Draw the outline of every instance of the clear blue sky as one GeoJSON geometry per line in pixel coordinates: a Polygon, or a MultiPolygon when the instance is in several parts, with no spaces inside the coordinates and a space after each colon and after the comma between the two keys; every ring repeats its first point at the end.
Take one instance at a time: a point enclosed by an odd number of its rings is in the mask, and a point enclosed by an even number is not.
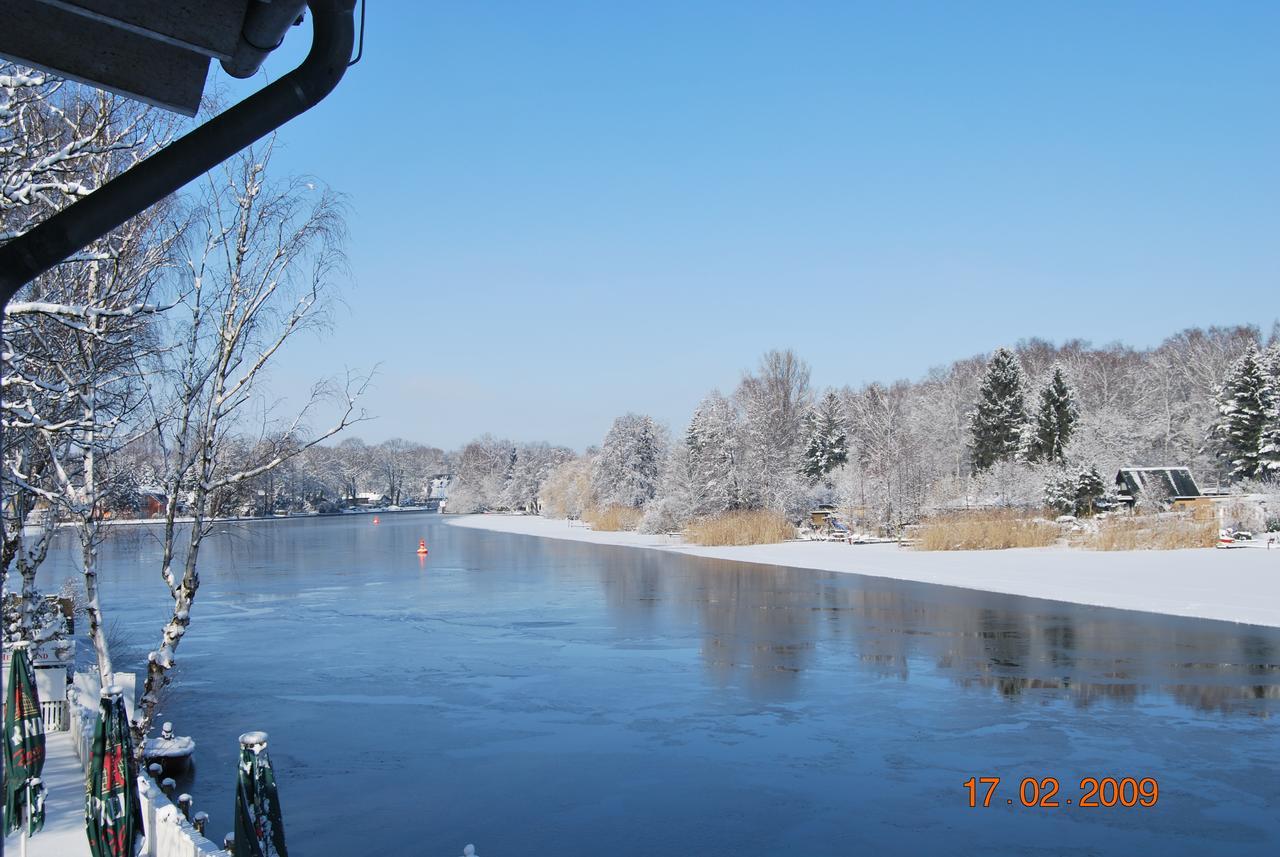
{"type": "MultiPolygon", "coordinates": [[[[583,446],[600,440],[614,416],[628,410],[650,413],[679,430],[700,397],[713,386],[728,391],[766,348],[793,347],[811,363],[819,386],[919,376],[932,366],[1029,336],[1149,345],[1183,326],[1247,322],[1268,325],[1280,312],[1280,3],[696,2],[374,2],[370,4],[364,57],[326,102],[282,130],[279,168],[314,174],[350,197],[352,281],[330,336],[296,341],[272,378],[281,392],[350,366],[383,365],[368,407],[381,418],[356,431],[370,441],[398,435],[451,448],[482,432],[583,446]]],[[[309,24],[292,32],[267,69],[275,77],[294,65],[309,43],[309,24]]]]}

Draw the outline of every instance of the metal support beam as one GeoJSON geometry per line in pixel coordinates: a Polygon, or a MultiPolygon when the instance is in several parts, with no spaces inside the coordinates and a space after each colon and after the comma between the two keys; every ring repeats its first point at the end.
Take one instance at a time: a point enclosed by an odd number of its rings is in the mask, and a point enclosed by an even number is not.
{"type": "Polygon", "coordinates": [[[217,116],[16,239],[0,247],[0,305],[6,304],[23,285],[241,150],[317,104],[337,85],[347,68],[354,42],[354,0],[308,0],[313,26],[313,44],[307,57],[298,68],[217,116]]]}

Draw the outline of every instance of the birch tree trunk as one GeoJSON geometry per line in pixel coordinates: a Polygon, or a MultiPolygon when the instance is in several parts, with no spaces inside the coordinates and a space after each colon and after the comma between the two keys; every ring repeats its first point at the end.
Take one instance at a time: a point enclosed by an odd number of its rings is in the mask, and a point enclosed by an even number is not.
{"type": "Polygon", "coordinates": [[[166,446],[165,481],[169,494],[163,530],[161,575],[173,604],[156,648],[148,656],[147,673],[133,728],[138,752],[153,723],[165,688],[171,684],[178,648],[188,631],[200,584],[201,547],[228,495],[365,417],[356,407],[369,379],[349,375],[344,386],[319,384],[292,418],[265,431],[250,460],[229,454],[266,367],[293,334],[321,322],[334,275],[341,271],[344,230],[340,200],[308,181],[271,182],[265,176],[272,148],[269,143],[231,160],[220,177],[210,177],[198,226],[204,239],[185,262],[189,280],[180,348],[163,374],[171,380],[172,400],[164,410],[166,446]],[[338,399],[340,415],[328,429],[312,434],[306,421],[315,404],[326,397],[338,399]],[[186,490],[191,527],[186,532],[177,525],[178,495],[186,490]],[[175,568],[179,544],[184,548],[180,575],[175,568]]]}

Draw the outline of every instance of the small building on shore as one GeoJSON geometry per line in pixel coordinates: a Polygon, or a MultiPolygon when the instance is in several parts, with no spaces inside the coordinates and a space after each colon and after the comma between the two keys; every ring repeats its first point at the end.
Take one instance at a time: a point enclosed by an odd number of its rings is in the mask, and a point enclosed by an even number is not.
{"type": "Polygon", "coordinates": [[[448,498],[448,488],[451,480],[449,474],[436,474],[427,479],[426,490],[426,495],[428,499],[442,501],[448,498]]]}
{"type": "Polygon", "coordinates": [[[1127,508],[1132,509],[1140,501],[1156,502],[1170,508],[1180,508],[1208,502],[1209,498],[1201,491],[1188,467],[1178,466],[1163,466],[1159,467],[1123,467],[1117,473],[1115,479],[1116,498],[1127,508]]]}

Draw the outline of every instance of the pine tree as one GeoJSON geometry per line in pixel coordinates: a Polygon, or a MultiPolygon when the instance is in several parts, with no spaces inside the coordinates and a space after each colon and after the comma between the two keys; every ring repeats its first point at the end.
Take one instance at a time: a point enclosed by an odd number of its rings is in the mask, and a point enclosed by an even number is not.
{"type": "Polygon", "coordinates": [[[1259,450],[1259,474],[1262,478],[1274,480],[1280,479],[1280,340],[1275,340],[1262,355],[1261,362],[1269,387],[1269,407],[1264,415],[1264,423],[1259,450]]]}
{"type": "Polygon", "coordinates": [[[1055,367],[1050,381],[1039,393],[1039,403],[1027,453],[1027,460],[1033,462],[1063,462],[1065,455],[1065,448],[1073,432],[1078,416],[1074,392],[1068,385],[1060,368],[1055,367]]]}
{"type": "Polygon", "coordinates": [[[740,445],[740,424],[732,403],[717,391],[713,391],[700,403],[691,420],[685,439],[689,451],[688,466],[699,487],[694,512],[698,514],[722,511],[739,507],[740,502],[739,473],[741,456],[740,445]]]}
{"type": "Polygon", "coordinates": [[[1280,397],[1277,397],[1263,431],[1259,452],[1259,477],[1270,480],[1280,480],[1280,397]]]}
{"type": "Polygon", "coordinates": [[[1077,509],[1078,481],[1066,472],[1060,472],[1054,474],[1047,479],[1044,489],[1044,501],[1047,506],[1063,514],[1074,514],[1077,509]]]}
{"type": "MultiPolygon", "coordinates": [[[[1263,433],[1269,434],[1269,417],[1275,409],[1275,394],[1262,357],[1253,345],[1230,367],[1217,396],[1218,419],[1210,433],[1218,457],[1230,464],[1229,475],[1234,480],[1264,476],[1263,453],[1263,433]]],[[[1268,461],[1272,453],[1269,449],[1266,454],[1268,461]]]]}
{"type": "Polygon", "coordinates": [[[998,461],[1010,459],[1016,456],[1021,446],[1027,422],[1024,375],[1016,357],[1009,349],[1000,348],[995,351],[988,365],[980,387],[977,407],[970,420],[971,442],[971,459],[975,471],[985,470],[998,461]]]}
{"type": "Polygon", "coordinates": [[[1107,486],[1095,465],[1081,470],[1076,480],[1076,510],[1078,515],[1087,512],[1091,514],[1095,512],[1097,501],[1106,494],[1107,486]]]}
{"type": "Polygon", "coordinates": [[[828,391],[816,406],[810,410],[806,417],[806,433],[807,437],[802,471],[812,484],[823,478],[835,468],[847,462],[848,458],[847,438],[840,401],[834,392],[828,391]]]}

